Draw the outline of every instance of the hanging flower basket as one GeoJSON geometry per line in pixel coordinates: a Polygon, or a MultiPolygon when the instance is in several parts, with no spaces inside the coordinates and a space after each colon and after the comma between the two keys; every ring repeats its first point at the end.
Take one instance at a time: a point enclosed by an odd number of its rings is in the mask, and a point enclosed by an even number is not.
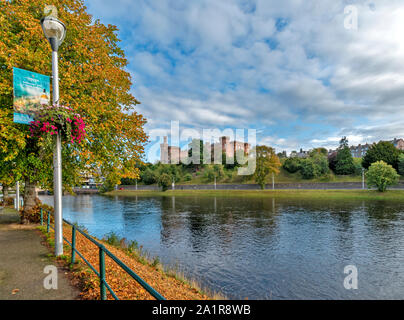
{"type": "Polygon", "coordinates": [[[74,113],[73,109],[65,106],[48,106],[42,108],[35,113],[35,120],[30,123],[30,128],[31,137],[42,138],[46,140],[50,139],[58,133],[61,135],[62,140],[72,143],[81,143],[86,133],[84,119],[78,114],[74,113]]]}

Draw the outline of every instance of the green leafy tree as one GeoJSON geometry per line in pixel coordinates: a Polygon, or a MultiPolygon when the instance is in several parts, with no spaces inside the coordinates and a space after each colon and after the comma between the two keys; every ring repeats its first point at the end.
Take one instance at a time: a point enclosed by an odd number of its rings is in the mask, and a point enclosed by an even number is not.
{"type": "Polygon", "coordinates": [[[304,179],[311,179],[319,177],[328,173],[329,173],[329,169],[328,160],[326,156],[322,154],[318,153],[317,153],[308,158],[302,160],[301,163],[300,171],[304,179]]]}
{"type": "Polygon", "coordinates": [[[322,155],[327,156],[328,152],[327,149],[323,148],[316,148],[312,150],[311,150],[309,154],[310,156],[314,156],[318,154],[322,155]]]}
{"type": "Polygon", "coordinates": [[[223,165],[211,165],[206,168],[204,174],[205,179],[206,179],[211,182],[215,180],[215,178],[218,180],[222,179],[225,175],[223,165]]]}
{"type": "Polygon", "coordinates": [[[267,177],[270,173],[278,174],[280,169],[281,165],[280,161],[276,154],[274,149],[270,147],[266,146],[258,146],[255,148],[256,158],[256,169],[253,176],[256,182],[260,185],[262,189],[265,189],[265,185],[267,177]]]}
{"type": "Polygon", "coordinates": [[[301,161],[300,170],[301,174],[304,179],[312,179],[318,176],[319,175],[319,171],[312,158],[306,158],[301,161]]]}
{"type": "Polygon", "coordinates": [[[373,162],[382,161],[392,166],[393,168],[398,169],[398,160],[400,152],[392,143],[384,141],[380,141],[380,142],[371,146],[364,157],[362,162],[362,166],[367,170],[373,162]]]}
{"type": "Polygon", "coordinates": [[[339,143],[340,147],[340,149],[347,147],[349,147],[348,139],[347,139],[345,135],[344,138],[343,136],[339,143]]]}
{"type": "Polygon", "coordinates": [[[161,174],[165,173],[169,175],[173,178],[175,182],[179,182],[181,179],[181,167],[180,165],[160,164],[159,164],[155,170],[157,176],[161,175],[161,174]]]}
{"type": "Polygon", "coordinates": [[[291,173],[295,173],[299,171],[301,166],[301,161],[299,158],[295,157],[291,157],[284,160],[283,167],[287,172],[291,173]]]}
{"type": "Polygon", "coordinates": [[[392,166],[388,164],[383,161],[377,161],[370,166],[366,174],[367,184],[370,187],[374,186],[381,192],[386,191],[387,187],[392,186],[398,184],[399,176],[396,171],[392,166]]]}
{"type": "Polygon", "coordinates": [[[345,146],[341,146],[338,152],[336,157],[335,172],[338,175],[350,175],[355,173],[355,164],[350,150],[349,147],[345,146]]]}
{"type": "Polygon", "coordinates": [[[151,168],[147,168],[146,170],[142,172],[141,177],[141,178],[144,183],[144,184],[149,185],[153,184],[157,182],[157,177],[155,173],[151,168]]]}
{"type": "Polygon", "coordinates": [[[404,153],[402,153],[399,155],[398,162],[398,173],[403,176],[404,176],[404,153]]]}
{"type": "Polygon", "coordinates": [[[316,166],[317,166],[317,170],[319,175],[324,175],[329,173],[329,167],[327,155],[326,155],[322,153],[318,153],[312,156],[311,157],[311,158],[316,166]]]}
{"type": "Polygon", "coordinates": [[[158,178],[158,187],[159,185],[162,189],[162,191],[166,191],[171,184],[172,182],[172,178],[169,174],[165,173],[162,173],[158,178]]]}

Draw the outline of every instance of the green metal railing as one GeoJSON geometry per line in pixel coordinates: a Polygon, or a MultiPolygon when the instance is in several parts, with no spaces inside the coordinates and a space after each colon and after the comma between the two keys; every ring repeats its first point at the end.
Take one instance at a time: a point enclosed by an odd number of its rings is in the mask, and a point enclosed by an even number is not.
{"type": "MultiPolygon", "coordinates": [[[[158,300],[165,300],[165,298],[148,284],[124,263],[112,253],[103,245],[87,234],[75,225],[64,219],[63,222],[72,227],[72,237],[71,242],[63,236],[63,240],[69,244],[71,248],[71,264],[76,263],[76,252],[81,258],[99,278],[100,282],[100,292],[101,300],[107,300],[107,289],[114,298],[114,299],[119,300],[116,294],[106,281],[105,274],[105,254],[111,258],[116,263],[149,293],[158,300]],[[76,245],[76,235],[77,231],[99,248],[99,271],[77,250],[76,245]]],[[[54,230],[54,228],[50,222],[50,212],[46,210],[47,216],[47,233],[49,233],[50,229],[54,230]]],[[[41,226],[44,223],[43,218],[44,209],[41,209],[40,216],[41,226]]]]}

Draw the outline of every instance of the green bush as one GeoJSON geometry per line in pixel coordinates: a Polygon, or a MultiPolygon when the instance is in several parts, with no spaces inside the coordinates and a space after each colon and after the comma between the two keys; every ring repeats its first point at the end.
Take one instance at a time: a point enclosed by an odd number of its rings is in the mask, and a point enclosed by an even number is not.
{"type": "Polygon", "coordinates": [[[283,164],[283,168],[288,172],[291,173],[295,173],[300,170],[301,166],[301,161],[299,158],[295,157],[291,157],[286,159],[283,164]]]}
{"type": "Polygon", "coordinates": [[[192,175],[188,173],[188,174],[185,175],[184,178],[185,181],[191,181],[192,179],[192,175]]]}
{"type": "Polygon", "coordinates": [[[121,239],[119,237],[115,232],[109,232],[104,238],[105,241],[109,244],[116,247],[120,246],[121,239]]]}
{"type": "Polygon", "coordinates": [[[396,171],[392,166],[388,164],[383,161],[379,161],[374,163],[370,166],[368,171],[366,174],[367,183],[369,187],[375,187],[381,192],[386,191],[387,187],[392,186],[397,184],[399,180],[399,176],[396,171]]]}
{"type": "Polygon", "coordinates": [[[307,158],[302,160],[300,166],[300,171],[304,179],[311,179],[316,177],[317,175],[318,177],[318,171],[314,162],[311,158],[307,158]]]}
{"type": "Polygon", "coordinates": [[[155,172],[152,169],[148,168],[146,170],[142,172],[141,176],[142,180],[146,185],[150,185],[156,183],[156,181],[157,181],[155,172]]]}
{"type": "Polygon", "coordinates": [[[215,176],[213,168],[210,166],[209,166],[205,168],[203,176],[207,181],[213,181],[215,176]]]}
{"type": "Polygon", "coordinates": [[[158,182],[158,184],[162,189],[162,191],[166,191],[171,184],[172,182],[172,177],[169,175],[165,173],[164,173],[160,175],[157,182],[158,182]]]}
{"type": "MultiPolygon", "coordinates": [[[[218,180],[222,179],[225,175],[224,166],[222,165],[208,165],[210,166],[206,166],[204,173],[204,178],[209,181],[214,181],[215,177],[218,180]]],[[[232,172],[230,169],[230,179],[232,176],[232,172]]]]}
{"type": "Polygon", "coordinates": [[[317,176],[319,176],[324,175],[329,173],[329,167],[328,160],[327,156],[323,154],[317,153],[311,157],[316,167],[317,176]]]}
{"type": "Polygon", "coordinates": [[[311,157],[301,160],[300,165],[300,170],[301,174],[304,179],[311,179],[316,178],[329,173],[329,170],[327,157],[319,153],[315,154],[311,157]]]}

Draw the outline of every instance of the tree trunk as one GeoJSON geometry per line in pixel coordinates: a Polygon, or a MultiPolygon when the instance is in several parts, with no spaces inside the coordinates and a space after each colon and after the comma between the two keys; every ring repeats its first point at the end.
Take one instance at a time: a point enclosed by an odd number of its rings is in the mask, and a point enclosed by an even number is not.
{"type": "Polygon", "coordinates": [[[37,204],[36,200],[38,196],[37,188],[36,183],[31,181],[28,178],[26,181],[25,179],[24,196],[23,194],[24,205],[22,214],[21,219],[21,224],[25,224],[29,222],[27,218],[26,217],[26,213],[27,213],[33,209],[37,204]]]}
{"type": "Polygon", "coordinates": [[[9,197],[9,186],[5,184],[2,185],[3,191],[2,189],[3,193],[3,200],[4,200],[9,197]]]}

